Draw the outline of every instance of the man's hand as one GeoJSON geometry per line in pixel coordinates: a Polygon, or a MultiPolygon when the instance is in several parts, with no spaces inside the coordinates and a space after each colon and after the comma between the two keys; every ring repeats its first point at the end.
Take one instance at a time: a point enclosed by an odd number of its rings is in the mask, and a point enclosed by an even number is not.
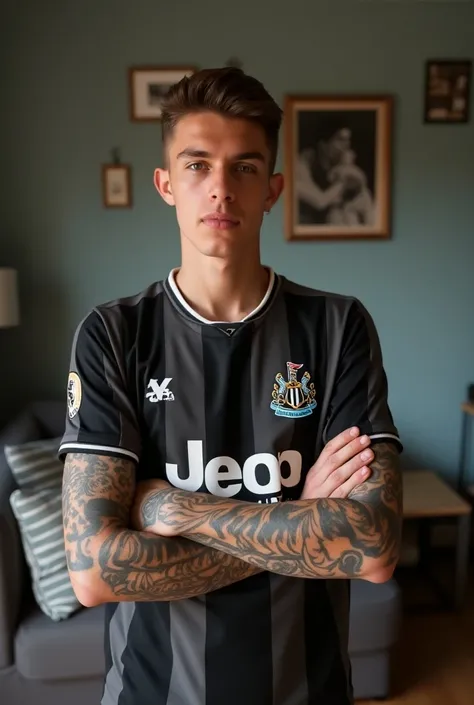
{"type": "Polygon", "coordinates": [[[334,498],[347,498],[352,491],[369,477],[371,471],[369,464],[375,456],[373,452],[369,447],[371,438],[365,436],[360,437],[358,428],[351,428],[338,435],[326,445],[315,463],[308,472],[302,494],[300,499],[334,498]]]}

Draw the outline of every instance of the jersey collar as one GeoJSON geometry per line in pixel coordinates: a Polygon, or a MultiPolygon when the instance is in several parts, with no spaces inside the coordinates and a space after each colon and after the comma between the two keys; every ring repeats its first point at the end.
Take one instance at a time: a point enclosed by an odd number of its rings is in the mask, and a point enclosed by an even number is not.
{"type": "Polygon", "coordinates": [[[232,325],[237,325],[255,317],[262,313],[266,306],[274,290],[276,283],[276,277],[272,268],[266,267],[270,275],[267,290],[263,298],[256,308],[241,320],[237,321],[219,321],[209,320],[203,317],[190,306],[181,293],[176,283],[175,277],[180,268],[175,268],[170,271],[167,280],[167,289],[170,296],[179,304],[180,308],[195,320],[202,324],[215,326],[232,325]]]}

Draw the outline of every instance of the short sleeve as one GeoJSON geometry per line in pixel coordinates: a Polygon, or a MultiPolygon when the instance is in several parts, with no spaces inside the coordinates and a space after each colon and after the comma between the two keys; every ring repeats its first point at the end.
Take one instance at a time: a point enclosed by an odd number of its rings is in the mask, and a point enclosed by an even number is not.
{"type": "Polygon", "coordinates": [[[102,315],[94,309],[78,326],[73,340],[67,384],[67,409],[65,431],[59,447],[59,458],[64,459],[67,453],[75,452],[119,456],[130,458],[139,463],[141,444],[140,434],[135,411],[126,387],[126,376],[123,357],[118,345],[113,345],[102,315]]]}
{"type": "Polygon", "coordinates": [[[341,432],[353,426],[359,426],[361,434],[369,435],[373,442],[379,440],[392,441],[398,445],[400,452],[403,447],[388,404],[388,384],[383,362],[379,337],[372,319],[368,312],[358,300],[352,302],[346,317],[332,393],[330,398],[323,438],[325,444],[341,432]]]}

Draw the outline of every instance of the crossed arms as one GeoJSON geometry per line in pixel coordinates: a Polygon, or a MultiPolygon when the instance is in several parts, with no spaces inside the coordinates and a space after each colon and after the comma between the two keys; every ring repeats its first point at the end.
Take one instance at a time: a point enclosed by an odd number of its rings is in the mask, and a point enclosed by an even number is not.
{"type": "Polygon", "coordinates": [[[231,584],[264,570],[300,578],[361,578],[374,582],[383,582],[390,579],[398,559],[401,524],[402,493],[397,448],[391,442],[373,445],[370,477],[353,489],[347,498],[319,497],[262,505],[176,489],[164,482],[153,481],[137,502],[133,463],[124,459],[73,453],[66,457],[63,486],[64,532],[69,572],[78,600],[86,606],[115,601],[168,601],[201,595],[231,584]]]}

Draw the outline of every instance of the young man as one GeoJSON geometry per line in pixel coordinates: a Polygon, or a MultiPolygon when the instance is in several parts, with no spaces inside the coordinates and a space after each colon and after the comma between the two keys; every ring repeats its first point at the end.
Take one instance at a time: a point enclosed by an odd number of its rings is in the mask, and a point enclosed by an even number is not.
{"type": "Polygon", "coordinates": [[[352,702],[347,636],[350,578],[381,582],[390,578],[398,558],[401,508],[400,478],[397,461],[401,445],[387,403],[387,387],[377,336],[370,318],[358,300],[299,286],[260,263],[259,235],[264,212],[269,212],[282,192],[283,176],[274,173],[281,111],[260,83],[236,68],[202,71],[172,87],[163,106],[164,167],[156,170],[155,185],[165,202],[175,208],[181,236],[182,262],[164,281],[153,284],[141,294],[96,307],[78,327],[72,349],[66,428],[60,451],[64,459],[64,522],[69,571],[78,598],[86,607],[106,602],[106,670],[102,705],[344,705],[352,702]]]}

